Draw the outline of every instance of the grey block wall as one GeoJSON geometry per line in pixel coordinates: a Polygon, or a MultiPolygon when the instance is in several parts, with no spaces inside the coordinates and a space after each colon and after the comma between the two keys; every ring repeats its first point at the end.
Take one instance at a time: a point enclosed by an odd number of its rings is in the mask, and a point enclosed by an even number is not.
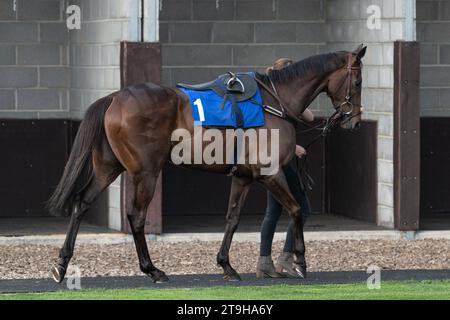
{"type": "Polygon", "coordinates": [[[87,109],[95,100],[116,90],[120,89],[120,40],[138,40],[138,35],[132,33],[132,15],[137,12],[138,1],[132,0],[108,0],[104,1],[74,0],[71,4],[79,5],[82,11],[82,19],[81,30],[70,30],[69,66],[70,70],[70,117],[81,119],[87,109]]]}
{"type": "Polygon", "coordinates": [[[298,60],[324,51],[326,46],[325,21],[325,0],[221,0],[217,2],[213,0],[161,0],[160,5],[160,40],[163,44],[162,48],[163,62],[163,82],[168,85],[174,85],[178,82],[200,82],[209,80],[226,71],[262,71],[273,63],[276,58],[287,57],[298,60]]]}
{"type": "Polygon", "coordinates": [[[140,1],[134,0],[78,0],[70,1],[70,5],[78,5],[81,9],[81,30],[69,30],[66,26],[66,9],[69,4],[67,0],[18,0],[15,12],[12,0],[0,0],[0,118],[68,118],[81,119],[91,103],[100,97],[120,88],[119,62],[120,40],[138,40],[137,20],[140,1]]]}
{"type": "Polygon", "coordinates": [[[418,39],[421,43],[421,116],[446,117],[450,116],[450,1],[438,0],[417,0],[417,35],[418,39]]]}
{"type": "Polygon", "coordinates": [[[15,12],[12,0],[0,0],[0,118],[67,118],[69,109],[67,56],[68,52],[68,32],[65,27],[64,8],[65,0],[46,0],[38,1],[18,0],[15,12]]]}

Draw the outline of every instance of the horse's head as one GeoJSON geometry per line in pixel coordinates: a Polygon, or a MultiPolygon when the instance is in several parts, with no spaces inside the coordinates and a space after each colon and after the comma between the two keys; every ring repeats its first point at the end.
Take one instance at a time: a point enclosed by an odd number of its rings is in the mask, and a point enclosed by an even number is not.
{"type": "Polygon", "coordinates": [[[347,61],[344,67],[340,68],[332,73],[329,77],[325,90],[330,98],[336,111],[334,118],[334,120],[339,121],[342,128],[348,130],[354,130],[359,128],[361,119],[362,108],[361,103],[362,81],[362,59],[366,52],[366,47],[361,45],[353,52],[348,52],[346,57],[347,61]]]}

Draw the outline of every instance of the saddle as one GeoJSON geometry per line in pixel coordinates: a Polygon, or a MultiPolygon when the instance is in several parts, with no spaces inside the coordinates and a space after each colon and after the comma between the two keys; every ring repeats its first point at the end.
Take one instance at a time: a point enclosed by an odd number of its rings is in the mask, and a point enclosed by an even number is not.
{"type": "Polygon", "coordinates": [[[258,88],[256,80],[250,74],[239,74],[237,75],[229,71],[228,73],[221,75],[216,79],[205,83],[197,84],[188,84],[180,83],[176,86],[197,91],[213,90],[217,94],[225,98],[224,100],[229,99],[233,104],[233,100],[239,102],[251,99],[255,94],[258,88]]]}
{"type": "MultiPolygon", "coordinates": [[[[231,104],[231,111],[235,119],[237,128],[244,128],[244,114],[238,104],[244,104],[248,102],[261,106],[261,101],[256,101],[261,99],[258,85],[252,73],[248,74],[247,73],[237,74],[232,72],[228,72],[219,76],[214,80],[208,82],[197,84],[192,84],[178,83],[177,86],[184,89],[196,91],[211,91],[220,97],[223,97],[222,101],[219,106],[220,110],[224,110],[224,106],[228,100],[231,104]]],[[[229,175],[232,175],[237,168],[237,151],[235,150],[234,156],[235,154],[234,164],[229,167],[229,175]]],[[[255,118],[255,114],[253,111],[251,114],[255,122],[261,121],[257,115],[255,118]]],[[[262,115],[262,125],[264,122],[264,118],[262,115]]],[[[247,118],[249,113],[247,110],[247,118]]]]}
{"type": "Polygon", "coordinates": [[[242,111],[238,106],[236,102],[240,102],[250,100],[256,93],[258,89],[258,86],[255,79],[250,74],[241,74],[237,75],[229,71],[228,73],[221,75],[216,79],[205,83],[191,85],[181,83],[177,84],[177,87],[198,91],[212,90],[214,92],[218,95],[223,97],[223,99],[220,108],[222,110],[227,100],[231,102],[233,112],[236,118],[237,127],[242,127],[244,123],[242,111]]]}

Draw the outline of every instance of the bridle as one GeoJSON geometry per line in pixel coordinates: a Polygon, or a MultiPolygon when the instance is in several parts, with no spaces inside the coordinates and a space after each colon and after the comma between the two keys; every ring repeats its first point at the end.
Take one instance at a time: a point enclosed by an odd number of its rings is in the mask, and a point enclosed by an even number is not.
{"type": "MultiPolygon", "coordinates": [[[[346,79],[345,77],[335,92],[339,92],[344,84],[346,83],[346,93],[345,100],[341,103],[335,106],[334,105],[335,112],[328,120],[335,118],[337,114],[338,118],[345,123],[349,121],[353,118],[357,116],[361,115],[361,111],[356,114],[352,115],[355,105],[351,102],[352,94],[351,96],[352,82],[352,70],[361,70],[361,66],[352,66],[352,53],[348,53],[347,66],[346,65],[347,72],[346,79]],[[345,111],[345,107],[349,107],[347,112],[345,111]]],[[[334,95],[327,92],[327,96],[334,100],[334,95]]],[[[359,105],[360,110],[362,106],[359,105]]]]}
{"type": "MultiPolygon", "coordinates": [[[[333,106],[335,112],[331,115],[321,124],[307,129],[300,132],[302,133],[310,131],[317,129],[322,130],[319,136],[306,146],[305,150],[311,145],[316,142],[319,138],[324,137],[328,134],[335,125],[339,124],[346,124],[354,118],[361,115],[362,106],[358,105],[360,111],[355,114],[352,114],[355,107],[355,105],[351,100],[352,96],[351,92],[352,86],[352,70],[361,70],[361,66],[356,67],[352,65],[352,53],[349,53],[348,56],[346,70],[347,70],[347,74],[338,87],[336,93],[340,91],[344,84],[346,84],[346,93],[345,100],[341,103],[337,105],[333,106]],[[349,107],[347,112],[345,107],[349,107]]],[[[327,92],[327,96],[334,100],[334,95],[327,92]]]]}

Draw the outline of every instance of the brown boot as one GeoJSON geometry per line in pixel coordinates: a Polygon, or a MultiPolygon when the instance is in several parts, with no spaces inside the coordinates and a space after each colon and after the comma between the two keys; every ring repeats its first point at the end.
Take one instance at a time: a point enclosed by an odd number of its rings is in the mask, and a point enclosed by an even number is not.
{"type": "Polygon", "coordinates": [[[264,278],[262,277],[271,278],[281,278],[285,277],[284,275],[277,272],[276,272],[271,256],[260,256],[258,260],[256,275],[257,278],[264,278]]]}
{"type": "Polygon", "coordinates": [[[289,275],[295,277],[301,277],[298,273],[294,268],[294,266],[293,253],[283,252],[279,258],[278,259],[276,266],[276,272],[280,273],[285,272],[289,275]]]}

